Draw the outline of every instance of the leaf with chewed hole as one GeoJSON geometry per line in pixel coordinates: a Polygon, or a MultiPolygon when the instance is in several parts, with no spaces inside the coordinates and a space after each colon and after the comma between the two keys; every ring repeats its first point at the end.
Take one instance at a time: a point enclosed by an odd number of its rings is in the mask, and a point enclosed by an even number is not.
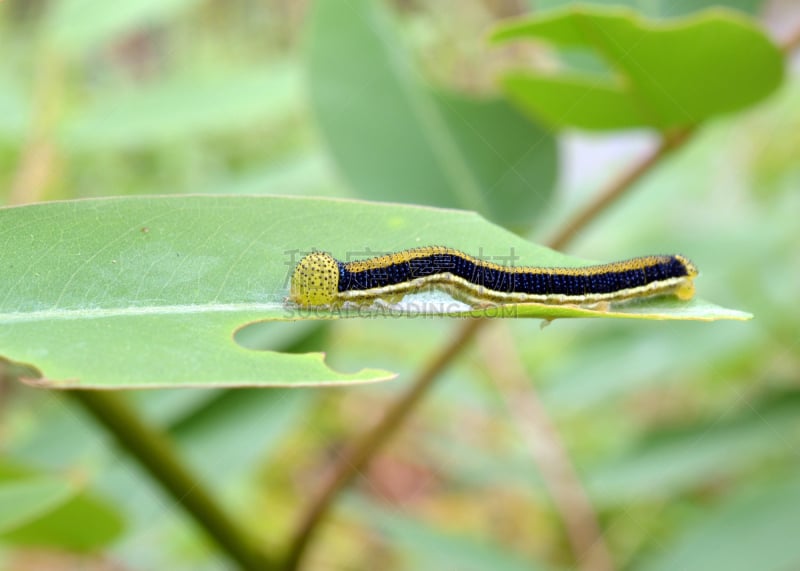
{"type": "MultiPolygon", "coordinates": [[[[391,379],[387,371],[365,370],[347,375],[327,368],[320,353],[298,354],[248,350],[234,342],[234,332],[251,321],[280,320],[291,336],[292,320],[387,315],[383,307],[359,308],[355,311],[302,311],[286,303],[290,274],[299,257],[313,249],[328,250],[339,259],[348,260],[423,245],[443,244],[489,259],[510,258],[518,265],[579,266],[588,263],[530,243],[470,212],[344,200],[233,196],[111,198],[37,204],[0,210],[0,354],[11,362],[36,369],[34,384],[58,388],[140,388],[206,386],[290,386],[343,384],[391,379]]],[[[658,298],[621,306],[609,312],[570,307],[529,304],[479,310],[474,315],[545,318],[589,316],[696,320],[745,319],[750,316],[697,300],[687,303],[658,298]]],[[[434,313],[463,316],[447,304],[434,306],[434,313]]]]}

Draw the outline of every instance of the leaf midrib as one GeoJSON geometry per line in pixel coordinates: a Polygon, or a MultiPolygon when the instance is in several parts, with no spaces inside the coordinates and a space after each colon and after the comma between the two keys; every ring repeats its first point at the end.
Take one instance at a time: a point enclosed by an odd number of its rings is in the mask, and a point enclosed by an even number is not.
{"type": "Polygon", "coordinates": [[[113,317],[192,314],[236,312],[242,311],[246,312],[253,311],[257,312],[270,311],[283,308],[283,304],[279,302],[269,303],[238,303],[216,304],[195,304],[152,306],[132,306],[128,307],[73,309],[57,309],[37,310],[26,312],[14,312],[0,313],[0,324],[54,320],[71,320],[94,319],[113,317]]]}

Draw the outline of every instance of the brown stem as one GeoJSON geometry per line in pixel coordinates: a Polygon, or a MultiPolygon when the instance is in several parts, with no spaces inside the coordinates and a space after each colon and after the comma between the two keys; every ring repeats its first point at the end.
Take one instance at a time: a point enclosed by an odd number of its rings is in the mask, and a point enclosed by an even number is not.
{"type": "Polygon", "coordinates": [[[474,335],[483,322],[479,319],[469,319],[456,331],[456,335],[445,345],[423,369],[407,391],[396,402],[392,403],[385,415],[372,430],[365,433],[340,459],[330,477],[306,512],[290,546],[290,550],[285,565],[287,569],[297,569],[307,546],[318,528],[318,524],[331,507],[332,501],[343,487],[348,484],[369,461],[377,450],[390,438],[407,417],[437,377],[449,364],[474,335]]]}
{"type": "Polygon", "coordinates": [[[490,377],[495,381],[509,411],[528,446],[541,475],[545,486],[564,524],[567,537],[571,545],[577,568],[586,571],[613,571],[615,567],[608,547],[603,536],[597,516],[566,449],[519,357],[508,328],[503,323],[483,332],[485,342],[480,344],[490,377]]]}
{"type": "Polygon", "coordinates": [[[576,237],[578,233],[645,175],[666,156],[686,143],[691,137],[693,133],[692,127],[680,130],[671,136],[665,135],[658,147],[615,179],[587,205],[569,220],[548,242],[548,246],[557,250],[561,250],[576,237]]]}
{"type": "Polygon", "coordinates": [[[782,41],[780,45],[783,51],[788,54],[788,53],[793,51],[800,47],[800,25],[782,41]]]}
{"type": "MultiPolygon", "coordinates": [[[[694,127],[680,129],[670,135],[665,134],[660,144],[656,149],[617,178],[602,192],[598,193],[591,202],[575,215],[549,240],[548,246],[557,250],[563,249],[584,228],[611,204],[615,201],[665,157],[688,142],[692,137],[695,131],[694,127]]],[[[781,49],[787,54],[800,46],[800,27],[797,27],[780,45],[781,49]]]]}
{"type": "Polygon", "coordinates": [[[61,59],[51,50],[45,47],[40,50],[39,63],[35,79],[32,116],[28,139],[20,154],[19,163],[13,176],[10,193],[8,199],[8,204],[19,204],[37,202],[41,200],[47,186],[53,175],[54,166],[57,161],[57,150],[52,138],[62,103],[62,89],[63,67],[61,59]]]}
{"type": "Polygon", "coordinates": [[[483,2],[488,12],[497,18],[504,19],[520,16],[532,10],[531,4],[531,0],[526,1],[522,0],[484,0],[483,2]]]}

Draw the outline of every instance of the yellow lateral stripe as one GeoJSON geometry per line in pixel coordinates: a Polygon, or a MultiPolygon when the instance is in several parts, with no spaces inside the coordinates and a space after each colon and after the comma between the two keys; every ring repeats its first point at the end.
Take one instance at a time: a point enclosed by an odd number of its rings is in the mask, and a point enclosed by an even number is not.
{"type": "MultiPolygon", "coordinates": [[[[353,272],[358,272],[384,268],[390,265],[404,263],[416,259],[438,254],[446,254],[456,256],[466,260],[480,267],[517,274],[542,274],[576,276],[592,276],[608,273],[642,269],[656,264],[670,256],[647,256],[634,258],[627,260],[598,265],[571,268],[563,267],[523,266],[506,266],[476,258],[456,249],[438,246],[416,248],[363,260],[344,263],[346,270],[353,272]]],[[[676,255],[678,259],[686,265],[690,275],[697,275],[697,270],[689,260],[682,256],[676,255]]]]}
{"type": "Polygon", "coordinates": [[[692,279],[685,277],[673,278],[652,282],[643,286],[617,290],[613,292],[578,295],[556,294],[532,294],[517,292],[500,292],[473,283],[460,277],[447,273],[419,278],[406,282],[383,287],[363,290],[348,290],[336,293],[339,301],[364,301],[415,293],[439,286],[452,286],[446,288],[449,292],[464,295],[455,297],[472,301],[482,301],[520,303],[528,302],[543,303],[563,303],[582,304],[606,301],[620,301],[633,298],[673,292],[690,284],[692,279]]]}

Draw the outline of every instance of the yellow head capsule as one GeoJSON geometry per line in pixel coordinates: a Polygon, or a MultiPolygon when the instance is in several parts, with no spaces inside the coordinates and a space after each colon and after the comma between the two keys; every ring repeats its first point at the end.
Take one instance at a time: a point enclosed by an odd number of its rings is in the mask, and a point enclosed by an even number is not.
{"type": "Polygon", "coordinates": [[[337,299],[339,276],[339,268],[338,263],[330,254],[322,252],[314,252],[301,259],[294,270],[291,280],[289,300],[302,307],[333,305],[337,299]]]}

